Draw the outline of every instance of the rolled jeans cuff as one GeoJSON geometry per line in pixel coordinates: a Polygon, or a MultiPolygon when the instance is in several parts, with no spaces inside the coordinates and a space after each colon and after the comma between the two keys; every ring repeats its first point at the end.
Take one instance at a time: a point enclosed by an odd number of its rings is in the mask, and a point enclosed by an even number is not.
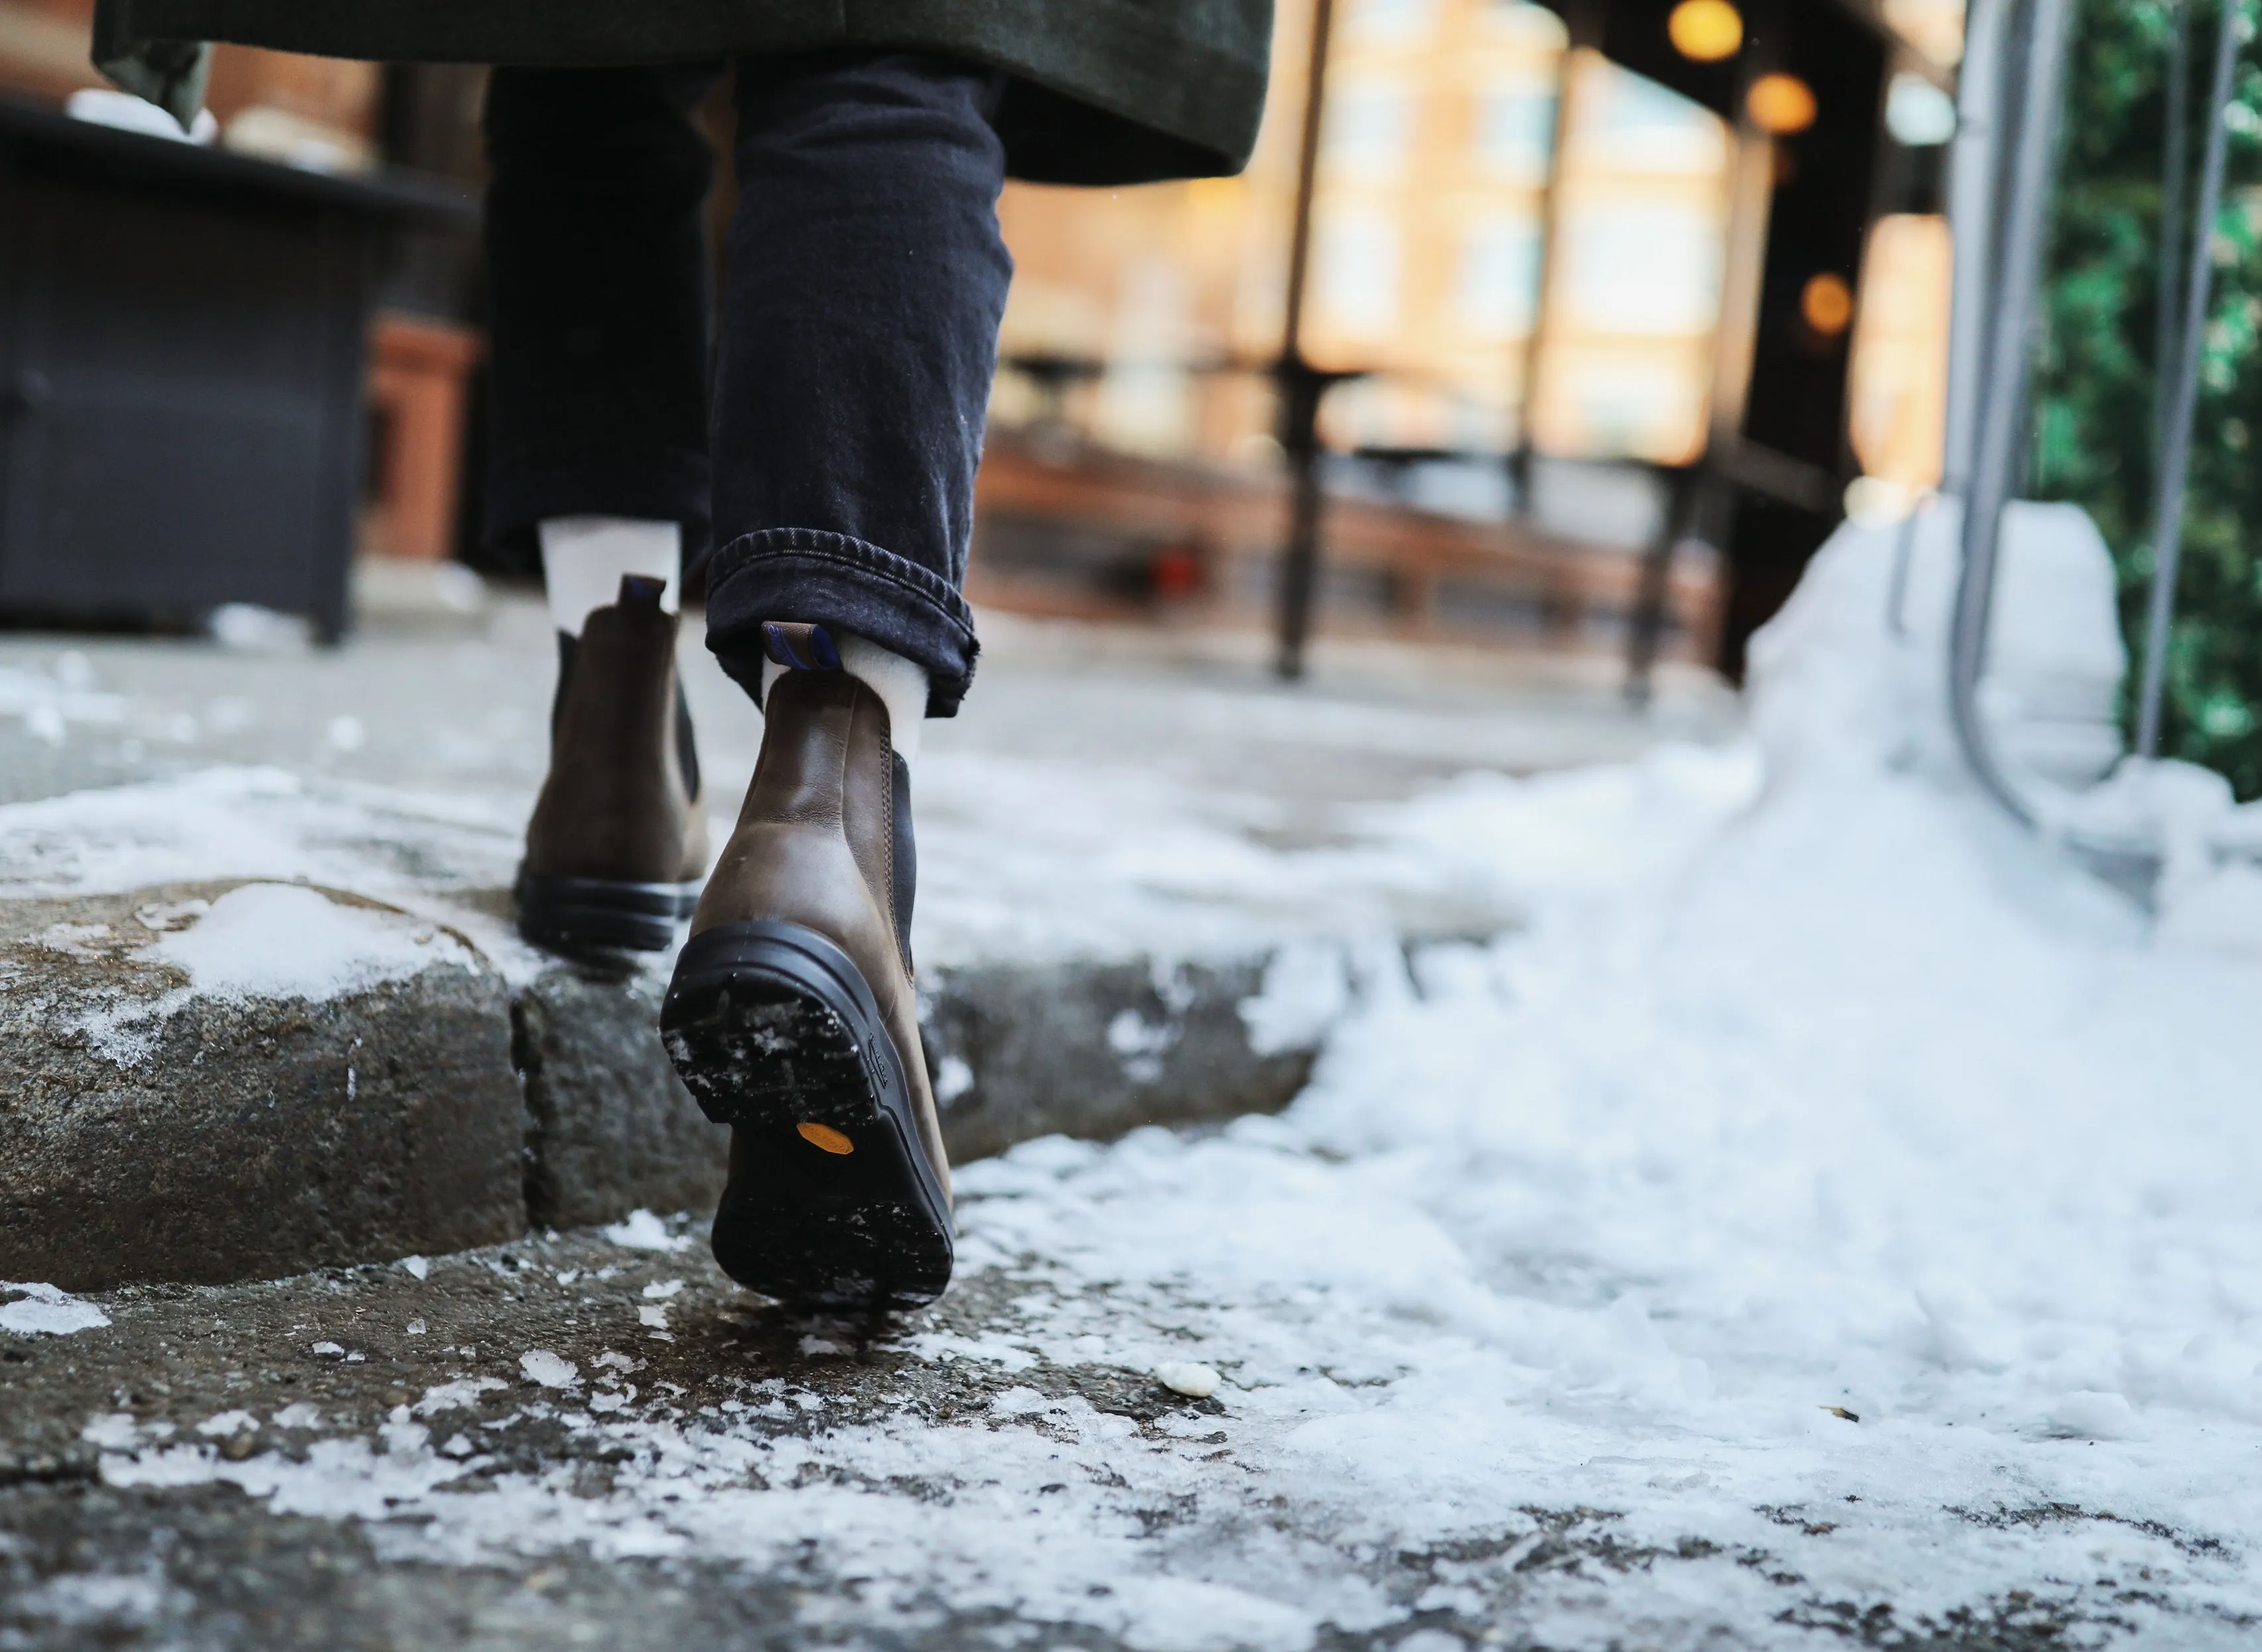
{"type": "Polygon", "coordinates": [[[817,623],[861,636],[918,664],[928,674],[930,717],[953,717],[971,682],[978,650],[971,610],[954,585],[925,566],[849,535],[812,528],[781,528],[746,534],[717,548],[709,565],[707,593],[708,644],[727,672],[759,700],[765,650],[760,626],[769,621],[817,623]]]}
{"type": "Polygon", "coordinates": [[[610,442],[585,448],[552,446],[499,457],[491,469],[484,506],[484,529],[490,543],[529,546],[540,522],[565,516],[606,516],[681,524],[686,564],[704,550],[710,533],[711,481],[707,455],[674,447],[634,448],[610,442]]]}

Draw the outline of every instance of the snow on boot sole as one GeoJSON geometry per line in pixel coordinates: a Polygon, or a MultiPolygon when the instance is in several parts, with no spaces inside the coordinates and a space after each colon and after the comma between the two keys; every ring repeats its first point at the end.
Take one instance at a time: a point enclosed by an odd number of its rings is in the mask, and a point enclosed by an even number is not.
{"type": "Polygon", "coordinates": [[[954,1231],[946,1197],[922,1147],[904,1067],[862,973],[832,942],[799,925],[753,920],[720,925],[695,936],[684,947],[661,1012],[662,1040],[681,1079],[709,1117],[738,1131],[732,1182],[716,1217],[712,1245],[718,1264],[740,1284],[794,1305],[844,1311],[906,1309],[934,1300],[949,1282],[954,1231]]]}

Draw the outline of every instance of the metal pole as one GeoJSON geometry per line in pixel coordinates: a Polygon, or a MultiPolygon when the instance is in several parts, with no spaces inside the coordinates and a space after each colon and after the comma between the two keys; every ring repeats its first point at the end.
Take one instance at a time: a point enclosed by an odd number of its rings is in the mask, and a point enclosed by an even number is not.
{"type": "Polygon", "coordinates": [[[2020,104],[1994,311],[1988,326],[1974,458],[1963,526],[1963,565],[1952,623],[1949,668],[1949,704],[1959,745],[1984,788],[2021,822],[2034,824],[2035,814],[2002,772],[1979,720],[1976,693],[1985,667],[2000,524],[2025,427],[2026,387],[2053,177],[2056,140],[2073,0],[2032,0],[2031,27],[2020,104]]]}
{"type": "Polygon", "coordinates": [[[1652,697],[1654,671],[1670,607],[1672,567],[1680,542],[1689,533],[1703,473],[1700,463],[1683,467],[1657,467],[1652,474],[1665,482],[1668,494],[1655,536],[1641,559],[1629,642],[1628,672],[1623,693],[1626,702],[1636,708],[1646,707],[1652,697]]]}
{"type": "Polygon", "coordinates": [[[2164,149],[2156,317],[2154,421],[2157,453],[2164,451],[2175,384],[2179,319],[2176,297],[2182,284],[2183,197],[2187,167],[2189,53],[2187,0],[2169,0],[2170,42],[2164,81],[2164,149]]]}
{"type": "Polygon", "coordinates": [[[1992,262],[1994,216],[1999,204],[1997,136],[2004,82],[2003,41],[2013,0],[1971,0],[1967,13],[1966,50],[1958,83],[1958,126],[1951,158],[1949,215],[1954,240],[1951,295],[1951,345],[1944,438],[1942,492],[1961,498],[1969,492],[1976,442],[1992,262]]]}
{"type": "Polygon", "coordinates": [[[1315,0],[1306,104],[1303,112],[1281,352],[1277,371],[1281,398],[1282,444],[1293,471],[1290,525],[1283,564],[1279,619],[1278,674],[1291,681],[1302,676],[1316,580],[1322,499],[1319,478],[1318,406],[1326,381],[1315,373],[1301,351],[1301,330],[1307,284],[1313,207],[1324,103],[1325,74],[1331,32],[1333,0],[1315,0]]]}
{"type": "Polygon", "coordinates": [[[2180,352],[2173,400],[2163,427],[2154,540],[2155,566],[2150,596],[2136,747],[2138,758],[2149,760],[2158,757],[2167,653],[2179,558],[2185,491],[2212,274],[2211,248],[2222,191],[2227,139],[2225,115],[2230,96],[2237,40],[2238,0],[2222,0],[2200,192],[2195,216],[2185,302],[2179,321],[2180,352]]]}
{"type": "Polygon", "coordinates": [[[1602,22],[1593,5],[1573,0],[1562,9],[1567,40],[1556,64],[1556,96],[1546,170],[1540,199],[1538,266],[1530,328],[1521,354],[1516,444],[1507,459],[1515,494],[1512,510],[1529,519],[1535,453],[1531,420],[1548,335],[1548,320],[1557,298],[1556,256],[1559,251],[1563,163],[1576,118],[1575,97],[1582,51],[1599,51],[1602,22]]]}

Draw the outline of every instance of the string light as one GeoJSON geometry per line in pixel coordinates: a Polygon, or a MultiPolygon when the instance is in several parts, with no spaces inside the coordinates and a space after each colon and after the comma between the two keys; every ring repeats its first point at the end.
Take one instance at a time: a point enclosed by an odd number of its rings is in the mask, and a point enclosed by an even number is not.
{"type": "Polygon", "coordinates": [[[1684,56],[1698,62],[1715,62],[1729,58],[1740,49],[1744,32],[1743,19],[1735,6],[1724,0],[1681,0],[1668,17],[1668,32],[1670,42],[1684,56]]]}
{"type": "Polygon", "coordinates": [[[1806,83],[1793,75],[1777,72],[1762,75],[1754,82],[1747,96],[1747,109],[1754,124],[1769,135],[1786,136],[1803,132],[1812,125],[1819,111],[1815,95],[1806,83]]]}
{"type": "Polygon", "coordinates": [[[1843,333],[1851,321],[1854,307],[1853,295],[1848,284],[1840,275],[1826,271],[1812,277],[1803,289],[1799,305],[1803,318],[1814,332],[1824,338],[1833,338],[1843,333]]]}

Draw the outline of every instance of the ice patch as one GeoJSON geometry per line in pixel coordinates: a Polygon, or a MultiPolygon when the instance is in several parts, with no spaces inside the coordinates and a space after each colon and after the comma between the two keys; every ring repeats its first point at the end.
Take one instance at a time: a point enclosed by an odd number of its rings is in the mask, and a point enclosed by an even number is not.
{"type": "Polygon", "coordinates": [[[1221,1379],[1218,1373],[1207,1365],[1185,1361],[1173,1361],[1156,1366],[1154,1375],[1163,1386],[1177,1393],[1195,1399],[1207,1399],[1217,1390],[1221,1379]]]}
{"type": "Polygon", "coordinates": [[[519,1366],[526,1379],[547,1388],[563,1390],[577,1386],[580,1380],[579,1369],[573,1363],[549,1350],[533,1349],[520,1355],[519,1366]]]}
{"type": "MultiPolygon", "coordinates": [[[[414,1416],[427,1418],[442,1411],[460,1408],[475,1408],[480,1394],[507,1389],[508,1383],[493,1376],[459,1379],[427,1388],[413,1409],[414,1416]]],[[[564,1383],[544,1383],[548,1386],[568,1386],[576,1375],[571,1365],[551,1354],[543,1356],[565,1370],[566,1377],[564,1383]]],[[[526,1365],[541,1352],[537,1351],[522,1357],[522,1367],[537,1382],[545,1381],[526,1365]]]]}
{"type": "Polygon", "coordinates": [[[45,1620],[67,1627],[81,1629],[139,1627],[152,1623],[171,1605],[189,1604],[186,1594],[171,1587],[160,1574],[68,1574],[50,1579],[14,1597],[12,1609],[26,1617],[45,1620]]]}
{"type": "Polygon", "coordinates": [[[939,1062],[934,1077],[934,1093],[938,1105],[947,1107],[970,1091],[975,1087],[976,1078],[970,1065],[956,1054],[945,1054],[939,1062]]]}
{"type": "Polygon", "coordinates": [[[1126,1075],[1139,1083],[1153,1083],[1161,1077],[1163,1056],[1178,1043],[1182,1030],[1171,1021],[1149,1024],[1134,1009],[1126,1007],[1112,1019],[1106,1033],[1107,1045],[1119,1059],[1126,1075]]]}
{"type": "Polygon", "coordinates": [[[140,1442],[140,1430],[130,1413],[119,1412],[100,1415],[90,1419],[81,1431],[82,1439],[104,1449],[122,1451],[131,1449],[140,1442]]]}
{"type": "Polygon", "coordinates": [[[2079,1390],[2064,1396],[2052,1408],[2046,1421],[2050,1433],[2064,1437],[2113,1440],[2129,1438],[2135,1431],[2135,1414],[2126,1397],[2118,1392],[2079,1390]]]}
{"type": "Polygon", "coordinates": [[[1237,1010],[1248,1031],[1250,1049],[1261,1056],[1314,1047],[1350,1005],[1351,988],[1341,949],[1325,943],[1300,943],[1282,946],[1268,959],[1259,993],[1242,1002],[1237,1010]]]}
{"type": "Polygon", "coordinates": [[[687,1249],[690,1243],[689,1238],[672,1235],[661,1219],[648,1210],[638,1208],[622,1221],[607,1226],[602,1230],[606,1238],[614,1244],[629,1248],[674,1253],[687,1249]]]}
{"type": "Polygon", "coordinates": [[[112,1322],[101,1308],[68,1295],[52,1284],[35,1282],[0,1282],[0,1293],[11,1293],[19,1299],[0,1305],[0,1329],[21,1335],[65,1335],[109,1326],[112,1322]]]}

